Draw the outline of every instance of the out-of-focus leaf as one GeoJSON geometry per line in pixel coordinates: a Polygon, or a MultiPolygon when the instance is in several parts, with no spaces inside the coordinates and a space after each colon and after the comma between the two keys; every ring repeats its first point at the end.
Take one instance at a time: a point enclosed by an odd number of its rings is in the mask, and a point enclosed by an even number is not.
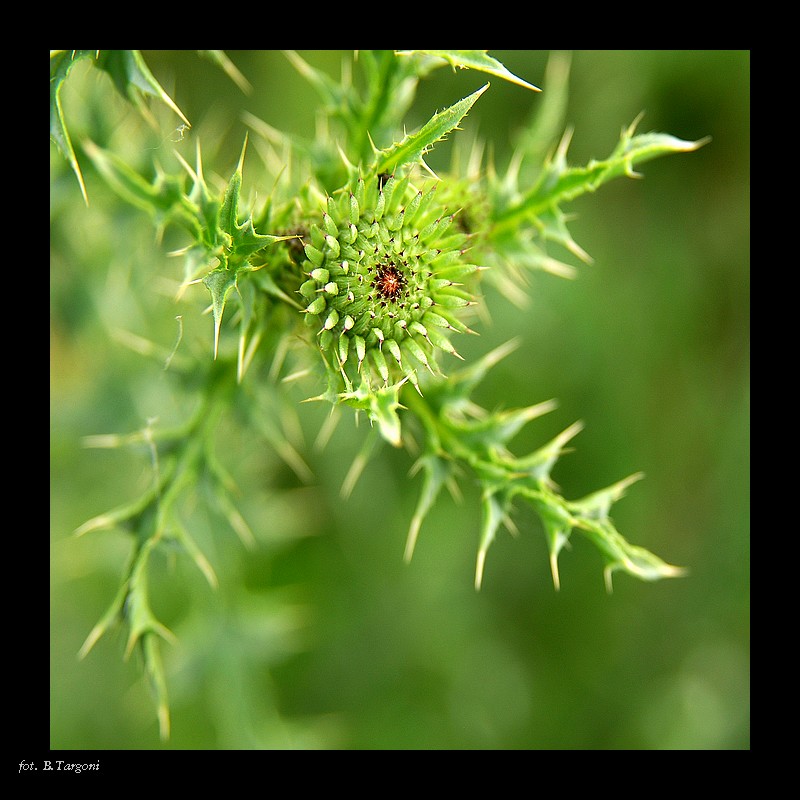
{"type": "Polygon", "coordinates": [[[81,170],[66,125],[60,95],[61,90],[69,72],[74,64],[83,59],[91,59],[96,66],[109,74],[117,90],[146,116],[147,112],[141,101],[141,94],[157,97],[180,117],[187,127],[191,127],[188,119],[164,90],[149,70],[138,50],[50,50],[50,136],[69,163],[78,180],[84,200],[88,204],[88,198],[81,170]]]}
{"type": "Polygon", "coordinates": [[[228,77],[246,94],[252,93],[252,86],[223,50],[198,50],[199,54],[211,61],[223,70],[228,77]]]}
{"type": "Polygon", "coordinates": [[[186,126],[192,127],[188,119],[157,81],[147,66],[139,50],[100,50],[96,60],[96,65],[109,74],[118,91],[132,103],[142,110],[141,95],[148,95],[160,100],[179,116],[186,126]]]}
{"type": "Polygon", "coordinates": [[[76,62],[83,58],[95,58],[98,51],[94,50],[50,50],[50,134],[51,138],[70,165],[77,178],[84,200],[88,204],[88,198],[81,170],[75,154],[65,121],[60,97],[60,93],[69,71],[76,62]]]}

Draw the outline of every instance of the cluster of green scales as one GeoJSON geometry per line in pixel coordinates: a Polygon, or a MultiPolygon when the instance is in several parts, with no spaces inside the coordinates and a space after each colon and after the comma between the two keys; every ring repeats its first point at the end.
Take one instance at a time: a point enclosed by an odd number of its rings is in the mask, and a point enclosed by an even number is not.
{"type": "Polygon", "coordinates": [[[436,349],[458,356],[449,335],[470,330],[458,317],[459,310],[475,303],[462,281],[480,268],[466,260],[467,234],[460,228],[456,216],[435,202],[436,184],[424,190],[414,187],[408,174],[402,177],[379,175],[358,178],[334,197],[329,197],[319,225],[312,225],[304,251],[308,279],[301,285],[306,324],[317,331],[318,343],[331,370],[340,374],[346,391],[409,381],[419,389],[419,370],[438,372],[436,349]]]}

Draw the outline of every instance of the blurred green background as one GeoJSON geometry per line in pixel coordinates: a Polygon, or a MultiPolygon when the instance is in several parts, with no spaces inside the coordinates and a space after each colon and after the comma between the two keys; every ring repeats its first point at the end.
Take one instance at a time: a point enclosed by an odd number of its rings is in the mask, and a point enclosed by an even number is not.
{"type": "MultiPolygon", "coordinates": [[[[420,484],[407,474],[414,459],[403,451],[380,450],[347,501],[338,490],[366,432],[346,417],[323,453],[311,447],[326,411],[316,405],[297,406],[305,455],[316,479],[304,487],[261,439],[229,422],[223,423],[221,456],[241,488],[240,508],[260,543],[252,552],[202,506],[190,510],[193,533],[218,573],[221,587],[212,592],[194,566],[181,556],[159,562],[150,582],[155,609],[179,640],[162,648],[172,708],[172,739],[160,743],[151,696],[135,657],[124,661],[125,632],[105,637],[82,662],[77,650],[115,595],[130,547],[121,532],[70,535],[83,521],[135,496],[150,480],[148,452],[84,449],[85,435],[136,430],[154,416],[167,423],[185,416],[187,399],[175,393],[163,371],[121,344],[115,331],[125,330],[172,346],[177,315],[210,347],[211,321],[197,314],[204,300],[176,309],[170,291],[182,268],[143,214],[115,201],[81,155],[91,203],[86,209],[73,176],[51,145],[51,747],[55,749],[240,749],[253,748],[428,749],[749,749],[749,51],[577,51],[572,54],[567,124],[575,129],[568,161],[577,165],[610,155],[622,129],[644,112],[639,128],[712,141],[696,152],[643,164],[643,181],[618,180],[571,204],[573,236],[594,259],[572,280],[533,275],[524,311],[493,294],[486,299],[491,318],[460,349],[468,360],[517,335],[524,344],[490,374],[478,397],[487,407],[523,405],[557,397],[559,409],[523,430],[514,449],[526,453],[580,418],[586,425],[553,473],[566,497],[574,499],[640,470],[646,475],[615,508],[614,519],[625,538],[690,571],[685,578],[647,585],[621,574],[607,595],[598,552],[578,535],[561,558],[561,592],[553,590],[542,528],[524,508],[517,515],[519,538],[502,531],[489,552],[482,592],[472,589],[480,498],[467,481],[460,503],[444,494],[425,522],[411,565],[401,559],[420,484]]],[[[191,162],[197,135],[209,170],[229,174],[242,147],[244,110],[278,128],[314,137],[316,95],[277,51],[227,51],[254,89],[246,96],[216,67],[190,51],[143,51],[147,64],[195,126],[180,151],[191,162]]],[[[176,117],[159,113],[159,134],[147,134],[138,114],[115,96],[106,75],[76,66],[64,92],[65,114],[77,141],[87,135],[140,165],[166,153],[179,137],[176,117]]],[[[491,141],[497,165],[505,166],[515,134],[542,97],[494,79],[463,125],[491,141]]],[[[442,69],[421,84],[408,129],[485,83],[481,74],[442,69]]],[[[542,87],[548,52],[490,51],[514,73],[542,87]]],[[[308,61],[338,76],[340,52],[303,51],[308,61]]],[[[436,148],[429,163],[446,170],[456,137],[436,148]]]]}

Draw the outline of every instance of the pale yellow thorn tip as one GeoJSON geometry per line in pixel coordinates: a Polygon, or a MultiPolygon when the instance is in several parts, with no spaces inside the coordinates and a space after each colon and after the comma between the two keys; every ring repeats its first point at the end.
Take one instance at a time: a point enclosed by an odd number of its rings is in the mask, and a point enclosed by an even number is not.
{"type": "Polygon", "coordinates": [[[415,517],[412,521],[407,540],[404,555],[404,560],[407,564],[411,562],[413,555],[421,524],[420,520],[415,517]]]}
{"type": "Polygon", "coordinates": [[[82,173],[76,162],[75,163],[75,172],[84,201],[87,208],[89,207],[89,200],[87,190],[84,181],[82,173]]]}
{"type": "Polygon", "coordinates": [[[476,567],[475,586],[476,591],[480,591],[482,583],[485,562],[486,552],[487,551],[481,550],[478,554],[476,567]]]}
{"type": "Polygon", "coordinates": [[[220,333],[220,329],[221,319],[216,319],[214,326],[214,360],[216,360],[218,355],[218,349],[220,333]]]}
{"type": "Polygon", "coordinates": [[[560,581],[557,557],[557,554],[551,552],[550,559],[550,564],[554,587],[556,591],[560,591],[560,581]]]}
{"type": "Polygon", "coordinates": [[[74,537],[80,537],[89,532],[97,530],[101,530],[113,527],[114,522],[113,517],[103,514],[89,520],[74,530],[74,537]]]}
{"type": "Polygon", "coordinates": [[[249,132],[245,132],[244,142],[240,156],[237,166],[237,171],[242,172],[248,141],[249,132]]]}
{"type": "Polygon", "coordinates": [[[98,623],[92,630],[83,644],[79,651],[78,656],[80,660],[84,659],[101,636],[104,630],[104,626],[98,623]]]}
{"type": "Polygon", "coordinates": [[[158,717],[160,737],[162,741],[167,741],[170,737],[170,717],[168,708],[164,705],[160,705],[158,711],[158,717]]]}
{"type": "Polygon", "coordinates": [[[689,575],[689,569],[684,567],[680,567],[672,565],[666,565],[663,570],[665,577],[685,577],[689,575]]]}
{"type": "Polygon", "coordinates": [[[612,577],[613,570],[611,566],[607,566],[604,570],[604,578],[606,590],[609,595],[613,594],[613,590],[612,577]]]}

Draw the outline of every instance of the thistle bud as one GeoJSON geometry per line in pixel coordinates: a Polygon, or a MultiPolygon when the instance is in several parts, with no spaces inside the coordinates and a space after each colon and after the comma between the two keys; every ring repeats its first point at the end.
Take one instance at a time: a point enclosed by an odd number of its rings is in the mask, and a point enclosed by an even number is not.
{"type": "Polygon", "coordinates": [[[319,327],[316,339],[332,371],[341,376],[343,389],[379,387],[408,380],[418,388],[417,369],[438,372],[435,350],[457,356],[448,336],[469,329],[464,323],[452,324],[449,320],[475,303],[466,282],[478,269],[465,258],[467,234],[452,231],[453,211],[438,203],[433,188],[421,189],[412,185],[408,175],[372,175],[355,179],[345,190],[328,197],[317,221],[309,227],[319,233],[305,249],[307,279],[299,291],[307,302],[308,324],[319,327]],[[430,336],[431,325],[437,328],[430,336]]]}

